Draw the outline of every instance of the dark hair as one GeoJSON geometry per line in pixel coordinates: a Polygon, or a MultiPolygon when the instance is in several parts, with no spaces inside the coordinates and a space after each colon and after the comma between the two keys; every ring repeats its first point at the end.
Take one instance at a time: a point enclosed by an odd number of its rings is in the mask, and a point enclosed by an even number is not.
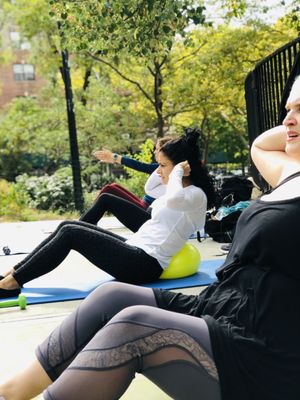
{"type": "Polygon", "coordinates": [[[173,139],[173,137],[171,136],[165,136],[157,139],[157,144],[161,147],[168,142],[168,141],[173,139]]]}
{"type": "Polygon", "coordinates": [[[175,165],[183,161],[188,160],[191,170],[189,178],[190,178],[192,184],[202,189],[207,196],[208,208],[210,208],[214,205],[215,197],[215,192],[213,179],[209,174],[201,159],[199,145],[200,136],[202,132],[197,128],[185,128],[184,133],[180,138],[171,140],[164,144],[160,149],[172,162],[175,165]]]}

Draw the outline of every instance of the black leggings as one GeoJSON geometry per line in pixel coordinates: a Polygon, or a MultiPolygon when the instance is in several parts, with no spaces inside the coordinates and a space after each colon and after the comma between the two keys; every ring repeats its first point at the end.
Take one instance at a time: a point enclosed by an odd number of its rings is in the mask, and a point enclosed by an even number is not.
{"type": "Polygon", "coordinates": [[[145,222],[151,218],[151,213],[135,204],[120,197],[107,193],[103,193],[97,198],[90,208],[81,215],[80,220],[96,225],[103,216],[105,212],[109,212],[113,214],[122,224],[133,232],[136,232],[145,222]]]}
{"type": "Polygon", "coordinates": [[[125,238],[88,223],[80,221],[64,221],[58,226],[56,230],[26,257],[14,267],[13,275],[20,286],[31,280],[49,272],[58,266],[67,256],[70,250],[75,250],[85,257],[96,266],[123,282],[136,283],[144,283],[157,280],[163,271],[157,260],[145,253],[142,249],[130,245],[125,242],[125,238]]]}
{"type": "Polygon", "coordinates": [[[111,282],[99,287],[81,303],[79,307],[37,348],[36,355],[43,368],[53,382],[43,394],[46,400],[100,400],[119,399],[126,390],[137,372],[143,374],[176,400],[221,400],[217,372],[213,357],[207,325],[203,319],[160,309],[157,305],[152,289],[111,282]]]}

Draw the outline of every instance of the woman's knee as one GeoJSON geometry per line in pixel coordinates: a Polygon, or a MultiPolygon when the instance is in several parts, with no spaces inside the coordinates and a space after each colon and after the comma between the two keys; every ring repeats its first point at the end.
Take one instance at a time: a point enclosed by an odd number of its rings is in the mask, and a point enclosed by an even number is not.
{"type": "Polygon", "coordinates": [[[70,220],[65,220],[63,221],[58,225],[57,230],[59,230],[63,228],[64,226],[68,225],[72,225],[76,223],[78,221],[70,220]]]}
{"type": "Polygon", "coordinates": [[[124,286],[129,286],[126,284],[124,284],[120,282],[110,281],[112,282],[106,282],[96,288],[89,296],[97,297],[99,296],[104,297],[102,296],[107,296],[112,300],[116,295],[118,296],[120,292],[122,296],[124,291],[123,285],[124,286]]]}
{"type": "Polygon", "coordinates": [[[101,190],[100,195],[107,193],[113,193],[115,188],[116,187],[118,186],[114,183],[110,183],[112,184],[106,184],[101,190]]]}
{"type": "MultiPolygon", "coordinates": [[[[106,282],[96,288],[89,296],[93,298],[93,301],[100,302],[100,298],[102,305],[104,301],[109,304],[118,304],[118,308],[122,309],[128,307],[128,304],[132,304],[133,300],[130,299],[136,296],[133,295],[134,286],[126,283],[112,281],[110,282],[106,282]],[[124,304],[124,307],[121,305],[124,304]],[[107,301],[104,300],[107,299],[107,301]]],[[[138,301],[138,299],[135,300],[138,301]]]]}
{"type": "Polygon", "coordinates": [[[59,235],[61,237],[72,237],[78,232],[81,236],[82,230],[82,226],[77,222],[79,221],[69,220],[65,220],[58,226],[57,231],[57,235],[59,235]]]}
{"type": "MultiPolygon", "coordinates": [[[[130,310],[120,316],[125,315],[132,312],[134,315],[134,311],[130,308],[149,306],[153,308],[157,307],[156,301],[152,289],[140,287],[122,282],[106,282],[97,288],[87,297],[86,302],[98,304],[101,309],[111,317],[115,316],[119,313],[123,312],[123,310],[127,309],[130,310]]],[[[132,318],[139,318],[136,316],[132,315],[132,318]]]]}
{"type": "Polygon", "coordinates": [[[139,325],[139,324],[143,325],[144,324],[149,324],[151,320],[151,316],[149,319],[149,316],[153,310],[153,307],[148,305],[133,305],[127,307],[123,309],[119,312],[111,319],[110,323],[118,323],[127,322],[139,325]]]}

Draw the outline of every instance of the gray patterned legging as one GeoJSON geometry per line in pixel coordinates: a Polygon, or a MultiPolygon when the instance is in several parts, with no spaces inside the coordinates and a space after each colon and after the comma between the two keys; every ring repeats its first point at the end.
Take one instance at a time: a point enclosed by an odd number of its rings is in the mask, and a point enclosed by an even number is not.
{"type": "Polygon", "coordinates": [[[160,309],[157,305],[152,289],[115,282],[111,282],[101,286],[85,299],[80,305],[36,350],[36,354],[41,364],[53,382],[43,394],[45,400],[88,400],[119,399],[126,390],[137,372],[141,373],[157,385],[174,399],[191,400],[221,400],[217,371],[213,359],[207,325],[203,319],[160,309]]]}

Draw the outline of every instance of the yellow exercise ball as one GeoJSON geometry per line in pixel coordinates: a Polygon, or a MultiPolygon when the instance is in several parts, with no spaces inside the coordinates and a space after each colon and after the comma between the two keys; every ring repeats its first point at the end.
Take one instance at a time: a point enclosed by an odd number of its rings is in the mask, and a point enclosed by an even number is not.
{"type": "Polygon", "coordinates": [[[201,261],[200,251],[193,245],[187,242],[181,249],[181,250],[172,257],[168,268],[164,270],[159,279],[173,279],[186,277],[195,274],[199,268],[199,265],[201,261]]]}

